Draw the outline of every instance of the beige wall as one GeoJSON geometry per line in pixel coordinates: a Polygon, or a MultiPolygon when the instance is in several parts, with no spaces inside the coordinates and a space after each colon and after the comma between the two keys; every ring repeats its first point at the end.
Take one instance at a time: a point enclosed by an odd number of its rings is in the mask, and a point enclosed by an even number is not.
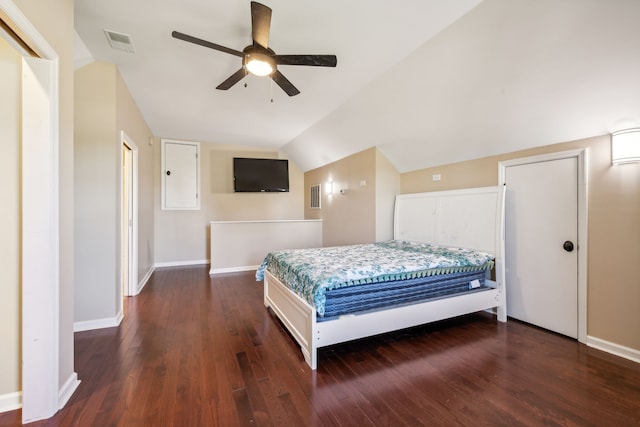
{"type": "Polygon", "coordinates": [[[153,267],[154,225],[153,198],[153,147],[148,144],[152,134],[130,94],[115,65],[101,62],[94,62],[77,70],[75,74],[75,193],[76,231],[75,246],[76,250],[75,269],[76,282],[75,297],[75,322],[81,322],[114,319],[119,313],[122,296],[120,256],[121,150],[121,130],[125,133],[138,148],[138,223],[139,227],[138,252],[139,269],[137,273],[138,283],[153,267]]]}
{"type": "Polygon", "coordinates": [[[328,246],[374,242],[392,237],[392,220],[394,196],[399,192],[399,175],[388,161],[375,147],[361,152],[305,173],[305,219],[323,219],[323,245],[328,246]],[[310,209],[310,186],[321,184],[321,209],[310,209]],[[328,195],[326,190],[328,182],[333,182],[334,195],[328,195]],[[344,194],[339,193],[342,188],[344,194]]]}
{"type": "MultiPolygon", "coordinates": [[[[117,149],[120,150],[120,131],[124,131],[137,148],[138,165],[138,264],[137,279],[138,285],[153,268],[154,260],[154,149],[149,140],[154,137],[119,72],[116,72],[116,127],[117,149]]],[[[121,197],[121,181],[119,178],[117,196],[119,201],[121,197]]],[[[117,161],[117,175],[121,178],[120,169],[120,162],[117,161]]],[[[117,220],[117,226],[122,225],[117,220]]]]}
{"type": "Polygon", "coordinates": [[[16,5],[55,51],[58,56],[59,107],[58,114],[59,150],[58,154],[59,168],[59,265],[60,277],[59,300],[59,370],[60,388],[74,374],[73,311],[73,186],[73,50],[74,34],[73,25],[74,17],[74,0],[47,0],[34,2],[29,0],[12,0],[16,5]]]}
{"type": "Polygon", "coordinates": [[[289,162],[290,191],[286,193],[233,193],[232,157],[283,158],[280,153],[252,147],[233,147],[222,144],[200,142],[200,152],[201,210],[163,211],[160,206],[161,176],[161,145],[158,141],[155,145],[155,170],[154,174],[155,186],[155,260],[158,265],[205,262],[210,259],[209,221],[303,219],[304,175],[292,161],[289,162]]]}
{"type": "Polygon", "coordinates": [[[455,164],[436,167],[403,174],[401,178],[402,193],[444,190],[468,187],[497,185],[498,179],[498,161],[585,147],[588,151],[588,319],[587,331],[588,335],[640,351],[640,311],[637,306],[640,301],[640,227],[640,164],[611,166],[610,137],[607,135],[593,138],[553,145],[455,164]],[[432,174],[441,174],[442,179],[439,183],[431,181],[432,174]]]}
{"type": "Polygon", "coordinates": [[[75,252],[75,305],[74,318],[76,322],[113,318],[116,314],[116,298],[114,292],[116,280],[116,229],[118,161],[118,150],[116,130],[116,67],[112,64],[94,62],[75,71],[75,252]]]}
{"type": "Polygon", "coordinates": [[[0,168],[3,172],[3,182],[0,188],[0,198],[2,205],[0,212],[0,295],[0,335],[2,342],[0,349],[0,396],[21,390],[20,372],[21,366],[21,298],[21,285],[20,258],[21,248],[20,237],[21,221],[20,202],[21,189],[20,119],[21,97],[21,56],[0,36],[0,101],[0,168]]]}

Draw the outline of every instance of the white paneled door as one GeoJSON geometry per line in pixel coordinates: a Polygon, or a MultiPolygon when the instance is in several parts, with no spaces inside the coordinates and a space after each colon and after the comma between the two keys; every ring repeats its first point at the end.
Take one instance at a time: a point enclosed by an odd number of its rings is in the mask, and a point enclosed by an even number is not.
{"type": "Polygon", "coordinates": [[[172,141],[162,139],[162,209],[177,210],[196,210],[200,208],[199,195],[199,151],[200,147],[199,143],[191,142],[172,141]]]}
{"type": "Polygon", "coordinates": [[[578,159],[574,157],[514,165],[505,168],[506,197],[505,202],[505,250],[508,316],[575,338],[578,338],[578,159]]]}

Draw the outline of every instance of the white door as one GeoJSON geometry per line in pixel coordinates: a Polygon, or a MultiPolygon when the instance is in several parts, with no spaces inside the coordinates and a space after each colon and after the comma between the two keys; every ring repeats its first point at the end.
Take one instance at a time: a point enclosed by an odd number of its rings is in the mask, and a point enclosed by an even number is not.
{"type": "Polygon", "coordinates": [[[199,209],[199,175],[198,164],[199,144],[196,143],[162,140],[162,163],[163,167],[162,188],[162,209],[199,209]]]}
{"type": "Polygon", "coordinates": [[[508,315],[515,318],[574,338],[578,336],[578,158],[571,157],[561,159],[509,166],[505,171],[506,192],[505,207],[505,251],[508,315]]]}

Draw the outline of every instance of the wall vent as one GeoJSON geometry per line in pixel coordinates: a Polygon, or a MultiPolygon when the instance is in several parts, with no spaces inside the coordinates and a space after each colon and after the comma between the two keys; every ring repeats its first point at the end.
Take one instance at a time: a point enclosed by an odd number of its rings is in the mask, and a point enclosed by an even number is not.
{"type": "Polygon", "coordinates": [[[104,29],[106,36],[111,47],[114,49],[120,50],[131,53],[135,53],[135,48],[132,41],[130,35],[109,30],[104,29]]]}
{"type": "Polygon", "coordinates": [[[316,184],[318,185],[311,186],[310,189],[310,208],[315,209],[320,209],[321,207],[321,189],[320,184],[316,184]]]}

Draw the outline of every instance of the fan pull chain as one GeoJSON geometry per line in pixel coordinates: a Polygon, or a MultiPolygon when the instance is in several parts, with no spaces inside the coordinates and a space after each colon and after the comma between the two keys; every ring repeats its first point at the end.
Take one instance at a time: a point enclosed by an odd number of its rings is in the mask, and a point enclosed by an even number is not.
{"type": "Polygon", "coordinates": [[[270,90],[271,94],[270,99],[271,97],[270,102],[273,103],[273,79],[270,79],[270,90]]]}

